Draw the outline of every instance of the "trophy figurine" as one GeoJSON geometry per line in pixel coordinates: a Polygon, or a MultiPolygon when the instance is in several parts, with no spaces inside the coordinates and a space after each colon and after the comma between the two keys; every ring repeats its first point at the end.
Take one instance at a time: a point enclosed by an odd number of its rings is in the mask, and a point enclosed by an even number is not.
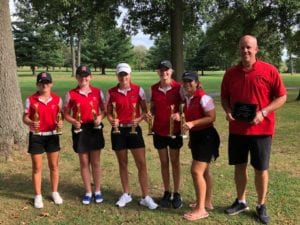
{"type": "Polygon", "coordinates": [[[148,122],[148,135],[152,135],[155,133],[152,131],[153,121],[153,117],[151,113],[151,103],[149,103],[149,109],[147,111],[147,115],[148,113],[151,117],[148,122]]]}
{"type": "MultiPolygon", "coordinates": [[[[169,132],[169,136],[173,139],[177,138],[176,137],[173,132],[174,132],[174,121],[171,117],[171,116],[170,117],[170,123],[169,132]]],[[[172,105],[174,104],[170,105],[170,115],[172,115],[173,113],[174,115],[174,105],[172,105]]]]}
{"type": "MultiPolygon", "coordinates": [[[[117,117],[116,107],[116,103],[114,102],[112,102],[112,113],[113,119],[116,119],[117,117]]],[[[111,133],[116,134],[120,134],[120,131],[118,127],[114,127],[113,132],[111,133]]]]}
{"type": "Polygon", "coordinates": [[[187,138],[187,136],[185,130],[183,129],[183,125],[186,121],[185,120],[185,116],[183,108],[184,108],[184,104],[180,104],[180,120],[181,130],[181,134],[182,138],[187,138]]]}
{"type": "MultiPolygon", "coordinates": [[[[57,125],[62,119],[62,115],[60,107],[59,108],[56,119],[57,125]]],[[[58,124],[56,128],[56,132],[58,135],[62,135],[62,129],[58,127],[58,124]]]]}
{"type": "Polygon", "coordinates": [[[134,124],[134,120],[136,119],[136,103],[133,103],[132,105],[133,109],[132,118],[132,125],[131,129],[130,134],[137,134],[134,124]]]}
{"type": "MultiPolygon", "coordinates": [[[[95,111],[94,106],[92,100],[90,103],[92,115],[93,116],[93,120],[96,121],[97,119],[97,115],[98,117],[96,110],[95,111]]],[[[102,125],[100,124],[98,125],[94,125],[94,127],[92,128],[97,129],[102,129],[102,125]]]]}
{"type": "MultiPolygon", "coordinates": [[[[79,103],[75,106],[77,107],[76,120],[81,123],[81,115],[80,108],[80,104],[79,103]]],[[[76,134],[81,132],[83,130],[80,128],[75,128],[74,130],[74,134],[75,132],[76,134]]]]}
{"type": "MultiPolygon", "coordinates": [[[[38,104],[34,104],[34,116],[33,120],[34,122],[38,122],[39,120],[38,108],[38,104]]],[[[34,135],[41,135],[41,133],[39,129],[40,128],[34,128],[34,133],[33,131],[34,135]]]]}

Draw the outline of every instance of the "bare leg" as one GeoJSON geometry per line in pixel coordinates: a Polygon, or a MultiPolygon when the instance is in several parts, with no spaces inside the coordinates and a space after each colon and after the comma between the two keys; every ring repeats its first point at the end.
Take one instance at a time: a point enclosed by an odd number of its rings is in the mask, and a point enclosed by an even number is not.
{"type": "Polygon", "coordinates": [[[136,149],[132,149],[131,152],[134,158],[138,171],[139,182],[141,187],[142,195],[143,198],[148,195],[148,186],[147,175],[147,171],[145,155],[145,149],[143,148],[140,148],[136,149]]]}
{"type": "Polygon", "coordinates": [[[101,172],[100,159],[100,155],[101,151],[100,150],[90,151],[90,161],[92,170],[92,174],[94,183],[94,192],[102,191],[101,190],[101,172]]]}
{"type": "Polygon", "coordinates": [[[180,151],[177,149],[170,149],[170,156],[172,167],[172,171],[174,186],[174,192],[175,192],[179,193],[180,179],[180,151]]]}
{"type": "Polygon", "coordinates": [[[161,168],[161,173],[164,187],[164,191],[170,191],[170,183],[169,166],[169,160],[168,149],[166,148],[162,149],[159,149],[158,151],[160,160],[161,168]]]}
{"type": "Polygon", "coordinates": [[[247,173],[247,163],[243,164],[235,165],[235,180],[237,195],[238,200],[246,201],[246,188],[248,176],[247,173]]]}
{"type": "Polygon", "coordinates": [[[208,209],[213,209],[212,198],[212,178],[209,168],[209,164],[208,166],[204,173],[204,178],[206,182],[206,191],[205,204],[205,208],[208,209]]]}
{"type": "Polygon", "coordinates": [[[79,153],[80,167],[81,175],[84,185],[86,193],[91,193],[91,183],[90,166],[90,160],[89,153],[79,153]]]}
{"type": "Polygon", "coordinates": [[[129,193],[129,187],[128,170],[128,159],[127,150],[125,149],[123,150],[121,150],[115,151],[118,161],[119,167],[119,172],[121,180],[122,187],[123,189],[123,193],[129,193]]]}
{"type": "Polygon", "coordinates": [[[33,186],[35,194],[35,195],[39,195],[41,194],[42,170],[42,154],[31,154],[32,164],[32,178],[33,186]]]}
{"type": "Polygon", "coordinates": [[[51,188],[52,192],[56,192],[58,191],[59,175],[58,160],[59,162],[59,152],[57,151],[58,152],[47,153],[48,163],[48,165],[50,172],[51,188]]]}
{"type": "Polygon", "coordinates": [[[268,170],[265,170],[261,171],[255,170],[255,183],[256,189],[258,196],[257,204],[260,205],[265,203],[266,196],[268,189],[268,170]]]}

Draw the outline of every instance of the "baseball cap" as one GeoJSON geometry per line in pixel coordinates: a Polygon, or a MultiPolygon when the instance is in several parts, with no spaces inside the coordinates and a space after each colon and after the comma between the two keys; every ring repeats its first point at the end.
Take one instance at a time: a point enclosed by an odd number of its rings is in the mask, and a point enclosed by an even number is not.
{"type": "Polygon", "coordinates": [[[50,74],[51,73],[44,72],[42,72],[38,74],[37,77],[37,81],[35,82],[40,83],[52,83],[52,78],[50,74]]]}
{"type": "Polygon", "coordinates": [[[187,71],[183,73],[182,76],[182,80],[185,81],[197,81],[198,79],[198,74],[194,72],[188,71],[187,71]]]}
{"type": "Polygon", "coordinates": [[[125,63],[121,63],[117,65],[116,70],[117,74],[121,73],[122,72],[126,72],[124,73],[130,74],[131,72],[131,66],[130,68],[129,64],[125,63]]]}
{"type": "Polygon", "coordinates": [[[90,70],[87,66],[82,65],[80,66],[76,69],[76,75],[78,75],[82,77],[88,76],[91,75],[91,71],[90,70]]]}
{"type": "Polygon", "coordinates": [[[157,65],[157,69],[161,69],[165,67],[171,69],[172,69],[172,65],[170,61],[168,60],[164,60],[158,63],[160,64],[157,65]]]}

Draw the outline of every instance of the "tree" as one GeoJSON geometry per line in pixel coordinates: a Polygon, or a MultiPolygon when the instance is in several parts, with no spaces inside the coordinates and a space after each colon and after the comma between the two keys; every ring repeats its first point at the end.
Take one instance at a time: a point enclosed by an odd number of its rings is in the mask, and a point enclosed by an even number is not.
{"type": "Polygon", "coordinates": [[[133,50],[134,54],[133,65],[133,67],[138,69],[140,71],[146,68],[147,62],[147,57],[148,51],[146,47],[142,45],[138,45],[140,46],[135,46],[133,50]]]}
{"type": "Polygon", "coordinates": [[[0,151],[5,154],[8,159],[11,157],[12,150],[14,146],[18,148],[23,149],[26,142],[27,130],[22,121],[22,113],[23,109],[20,91],[17,76],[16,64],[13,39],[11,28],[11,24],[8,0],[0,0],[0,13],[1,17],[0,24],[0,63],[0,105],[1,103],[0,112],[0,151]]]}

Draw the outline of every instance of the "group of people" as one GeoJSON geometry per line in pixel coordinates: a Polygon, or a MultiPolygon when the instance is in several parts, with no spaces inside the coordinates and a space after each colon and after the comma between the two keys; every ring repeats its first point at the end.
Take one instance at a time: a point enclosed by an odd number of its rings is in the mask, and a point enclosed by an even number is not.
{"type": "MultiPolygon", "coordinates": [[[[212,178],[209,168],[210,162],[217,159],[219,155],[220,138],[213,124],[216,118],[214,101],[203,89],[196,73],[188,71],[183,73],[181,83],[172,79],[173,69],[170,61],[162,60],[157,67],[159,81],[150,87],[148,104],[143,88],[131,82],[131,67],[126,63],[118,64],[116,70],[118,82],[116,86],[108,90],[105,98],[102,90],[90,85],[92,75],[88,66],[79,66],[76,71],[77,86],[66,94],[64,103],[60,97],[51,92],[52,78],[46,71],[38,74],[36,83],[38,91],[27,98],[23,120],[30,128],[28,150],[32,160],[32,177],[35,195],[34,200],[34,208],[43,208],[43,200],[41,190],[42,153],[46,152],[50,174],[52,197],[55,204],[62,204],[63,200],[58,191],[59,176],[58,165],[60,145],[58,135],[63,125],[62,118],[72,124],[73,150],[78,154],[81,175],[85,190],[82,203],[87,205],[94,201],[100,204],[104,199],[101,190],[101,177],[100,154],[105,145],[102,120],[106,117],[111,125],[111,145],[118,161],[120,178],[122,186],[122,194],[116,202],[117,207],[123,207],[132,201],[129,188],[128,165],[128,149],[132,154],[137,168],[142,197],[139,204],[155,210],[157,206],[179,208],[183,205],[180,190],[180,152],[186,132],[189,132],[189,145],[192,157],[191,172],[195,190],[195,202],[190,204],[191,210],[182,216],[187,220],[192,221],[208,217],[208,212],[214,208],[212,202],[212,178]],[[143,120],[147,121],[153,134],[153,143],[159,154],[164,192],[158,204],[153,199],[149,193],[144,141],[140,124],[143,120]],[[170,186],[170,166],[173,180],[173,187],[170,186]],[[91,178],[93,178],[93,191],[91,185],[91,178]]],[[[255,185],[258,196],[256,212],[261,223],[269,223],[265,202],[268,184],[268,171],[271,142],[274,131],[274,111],[283,105],[286,100],[286,91],[280,76],[275,67],[256,58],[258,50],[256,37],[246,34],[240,39],[239,46],[241,62],[225,72],[221,87],[221,102],[229,124],[229,141],[228,146],[229,164],[235,165],[235,178],[237,197],[233,204],[224,211],[228,214],[234,215],[249,209],[246,202],[247,166],[249,151],[251,156],[251,164],[255,170],[255,185]]]]}

